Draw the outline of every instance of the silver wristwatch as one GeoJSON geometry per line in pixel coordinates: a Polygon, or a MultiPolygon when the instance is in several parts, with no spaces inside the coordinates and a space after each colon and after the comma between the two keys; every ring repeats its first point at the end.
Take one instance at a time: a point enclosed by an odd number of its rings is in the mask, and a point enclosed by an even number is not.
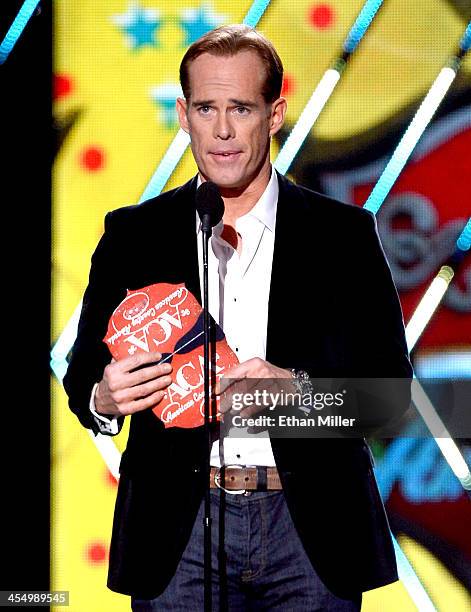
{"type": "Polygon", "coordinates": [[[299,369],[290,369],[294,380],[294,384],[297,392],[301,395],[312,395],[313,391],[313,385],[310,378],[308,373],[306,371],[299,369]]]}

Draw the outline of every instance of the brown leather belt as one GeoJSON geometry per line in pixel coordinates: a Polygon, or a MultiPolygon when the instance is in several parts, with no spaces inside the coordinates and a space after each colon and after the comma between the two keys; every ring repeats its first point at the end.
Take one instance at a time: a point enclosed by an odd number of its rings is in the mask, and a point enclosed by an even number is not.
{"type": "Polygon", "coordinates": [[[276,467],[256,466],[247,466],[231,465],[225,467],[224,484],[222,480],[221,468],[211,467],[210,478],[210,488],[219,488],[231,494],[243,494],[248,491],[257,491],[278,490],[282,489],[280,478],[276,467]]]}

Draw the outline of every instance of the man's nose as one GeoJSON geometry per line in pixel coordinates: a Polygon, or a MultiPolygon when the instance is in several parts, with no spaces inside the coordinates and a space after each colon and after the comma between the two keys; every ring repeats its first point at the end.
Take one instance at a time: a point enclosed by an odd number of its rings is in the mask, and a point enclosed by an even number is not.
{"type": "Polygon", "coordinates": [[[234,130],[233,125],[228,114],[226,113],[220,113],[217,117],[215,124],[215,129],[214,134],[216,138],[220,138],[226,140],[234,136],[234,130]]]}

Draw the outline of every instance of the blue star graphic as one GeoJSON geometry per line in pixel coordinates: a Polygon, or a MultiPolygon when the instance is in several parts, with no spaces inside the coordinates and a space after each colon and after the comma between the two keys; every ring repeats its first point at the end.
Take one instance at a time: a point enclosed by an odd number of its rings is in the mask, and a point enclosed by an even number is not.
{"type": "Polygon", "coordinates": [[[156,34],[162,26],[162,21],[159,13],[156,9],[148,8],[148,9],[141,7],[136,1],[129,4],[127,13],[112,16],[112,20],[121,30],[126,35],[126,39],[129,46],[134,51],[146,46],[158,48],[159,44],[156,38],[156,34]]]}
{"type": "Polygon", "coordinates": [[[185,31],[185,45],[189,45],[210,30],[223,24],[226,20],[225,16],[216,14],[210,4],[202,3],[197,9],[186,9],[182,12],[182,16],[180,19],[180,25],[185,31]]]}

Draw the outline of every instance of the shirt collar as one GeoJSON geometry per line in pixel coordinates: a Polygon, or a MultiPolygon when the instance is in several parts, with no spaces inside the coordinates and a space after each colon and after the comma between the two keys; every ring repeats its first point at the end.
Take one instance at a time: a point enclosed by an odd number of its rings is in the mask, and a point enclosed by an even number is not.
{"type": "MultiPolygon", "coordinates": [[[[266,188],[260,198],[251,210],[236,221],[251,217],[255,218],[265,225],[271,232],[274,232],[276,220],[276,213],[279,191],[279,187],[276,172],[272,164],[270,179],[266,188]]],[[[216,235],[222,231],[222,221],[213,229],[216,235]]],[[[201,223],[197,214],[197,228],[198,234],[201,230],[201,223]]],[[[198,173],[197,188],[203,183],[198,173]]]]}

